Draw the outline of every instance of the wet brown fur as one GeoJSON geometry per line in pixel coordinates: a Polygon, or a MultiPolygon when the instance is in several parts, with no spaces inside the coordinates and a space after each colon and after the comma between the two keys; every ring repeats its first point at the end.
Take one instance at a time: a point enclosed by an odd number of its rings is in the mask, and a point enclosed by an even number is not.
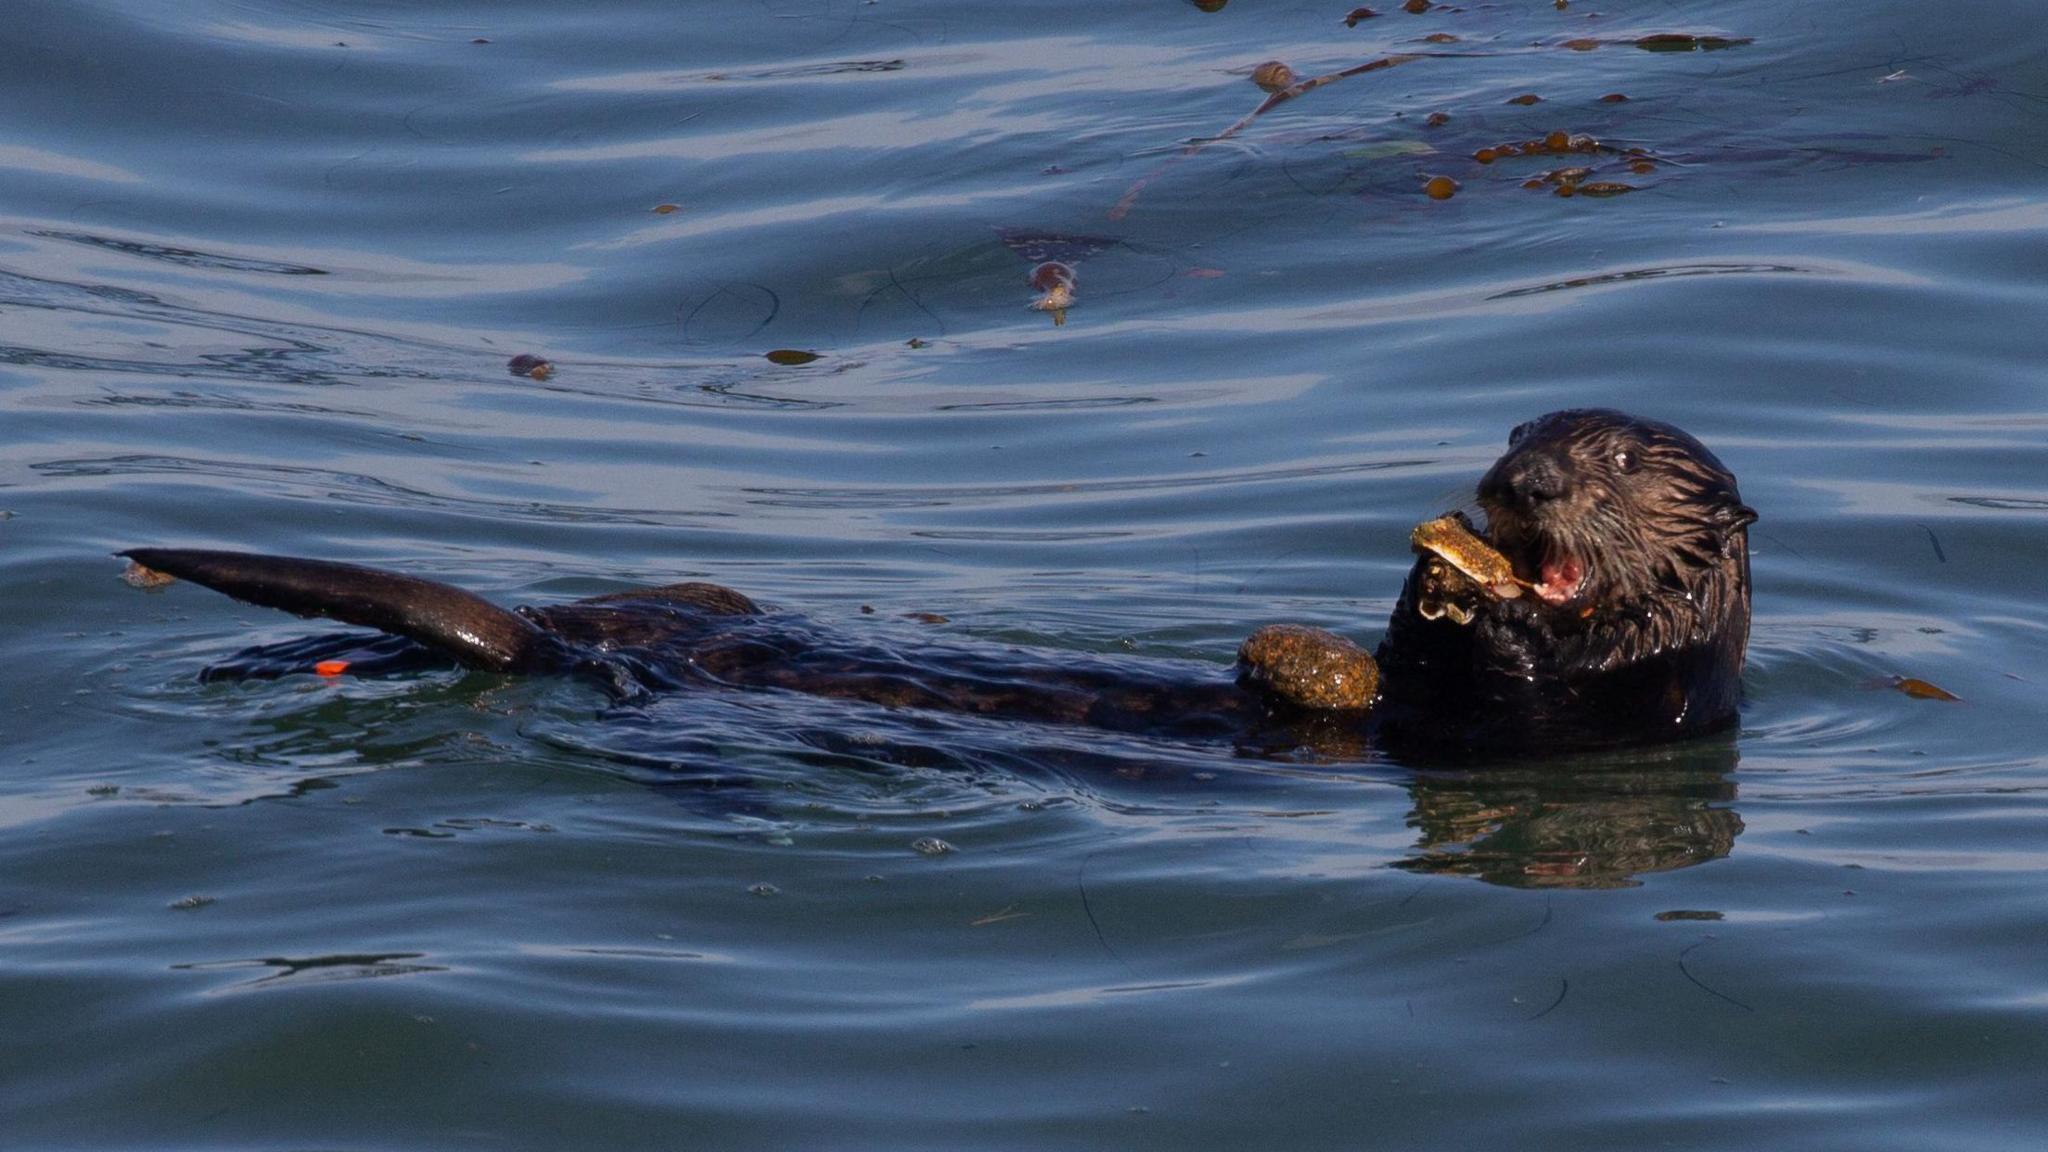
{"type": "Polygon", "coordinates": [[[1684,736],[1724,726],[1735,719],[1750,621],[1747,527],[1757,516],[1741,499],[1733,476],[1698,440],[1670,425],[1597,408],[1554,412],[1514,429],[1506,452],[1481,479],[1476,493],[1492,541],[1532,583],[1541,579],[1545,562],[1571,555],[1584,567],[1577,593],[1565,604],[1550,604],[1532,595],[1488,603],[1471,627],[1421,619],[1413,604],[1416,576],[1412,574],[1378,653],[1384,684],[1382,732],[1387,742],[1477,748],[1519,743],[1540,747],[1594,745],[1684,736]]]}
{"type": "MultiPolygon", "coordinates": [[[[214,673],[226,677],[299,672],[356,644],[364,672],[389,671],[427,653],[500,672],[576,671],[597,676],[624,695],[710,684],[852,698],[883,704],[1272,746],[1338,733],[1349,748],[1363,735],[1396,754],[1424,756],[1545,751],[1679,737],[1724,726],[1735,718],[1749,621],[1747,524],[1754,519],[1726,469],[1698,442],[1671,426],[1602,409],[1552,413],[1520,427],[1476,491],[1495,545],[1531,580],[1562,553],[1584,562],[1578,596],[1557,606],[1528,595],[1484,602],[1470,625],[1423,618],[1414,607],[1421,562],[1411,574],[1378,652],[1381,694],[1370,711],[1302,708],[1323,698],[1296,692],[1288,705],[1256,674],[1237,683],[1190,663],[933,642],[856,639],[792,614],[763,610],[740,593],[709,583],[635,589],[571,603],[507,611],[445,584],[350,565],[243,553],[147,548],[125,553],[142,566],[197,582],[251,603],[373,627],[416,643],[367,648],[345,636],[255,649],[214,673]]],[[[1303,667],[1345,666],[1311,651],[1303,667]]]]}

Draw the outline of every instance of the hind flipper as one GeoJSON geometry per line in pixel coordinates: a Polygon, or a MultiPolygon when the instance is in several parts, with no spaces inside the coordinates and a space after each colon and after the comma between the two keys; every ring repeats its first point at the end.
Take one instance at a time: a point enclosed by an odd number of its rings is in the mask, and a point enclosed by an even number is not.
{"type": "Polygon", "coordinates": [[[280,609],[305,617],[329,618],[405,637],[447,654],[466,666],[493,671],[531,671],[559,663],[560,649],[555,640],[527,619],[453,586],[381,570],[333,562],[225,551],[143,548],[119,553],[145,568],[202,585],[250,604],[280,609]]]}

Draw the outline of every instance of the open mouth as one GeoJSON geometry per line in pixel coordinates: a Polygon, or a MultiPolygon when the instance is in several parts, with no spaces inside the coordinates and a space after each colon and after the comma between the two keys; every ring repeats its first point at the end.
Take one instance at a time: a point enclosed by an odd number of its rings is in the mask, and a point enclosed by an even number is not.
{"type": "Polygon", "coordinates": [[[1555,605],[1565,604],[1577,597],[1582,588],[1586,573],[1585,564],[1577,555],[1553,548],[1546,551],[1539,569],[1540,579],[1532,585],[1532,591],[1545,602],[1555,605]]]}
{"type": "Polygon", "coordinates": [[[1510,560],[1517,581],[1543,603],[1553,606],[1570,604],[1584,595],[1591,571],[1587,556],[1566,545],[1530,518],[1516,514],[1512,510],[1486,506],[1490,543],[1510,560]]]}

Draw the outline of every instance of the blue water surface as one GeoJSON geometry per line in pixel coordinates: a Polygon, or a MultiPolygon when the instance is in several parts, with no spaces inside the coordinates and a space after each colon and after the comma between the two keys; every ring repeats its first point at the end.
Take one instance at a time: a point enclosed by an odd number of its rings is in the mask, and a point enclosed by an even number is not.
{"type": "Polygon", "coordinates": [[[0,1145],[25,1149],[1034,1148],[2035,1149],[2048,1125],[2048,854],[2048,618],[2048,25],[2022,0],[1853,5],[1520,0],[1344,19],[1351,3],[795,0],[651,3],[16,0],[0,31],[0,791],[0,1145]],[[201,683],[206,665],[315,627],[194,588],[128,589],[108,553],[143,544],[244,548],[385,565],[523,604],[698,577],[866,637],[1181,658],[1220,677],[1252,628],[1292,620],[1374,641],[1409,562],[1408,527],[1459,503],[1521,419],[1577,405],[1613,405],[1683,425],[1721,455],[1755,508],[1755,623],[1741,730],[1679,747],[1437,770],[1363,754],[1286,756],[760,693],[685,692],[623,709],[583,683],[456,673],[201,683]],[[1392,59],[1270,106],[1250,74],[1273,59],[1310,78],[1392,59]],[[1075,271],[1072,307],[1039,311],[1032,269],[1050,259],[1075,271]],[[1597,137],[1603,152],[1519,155],[1552,132],[1597,137]],[[1618,195],[1555,195],[1587,163],[1618,195]]]}

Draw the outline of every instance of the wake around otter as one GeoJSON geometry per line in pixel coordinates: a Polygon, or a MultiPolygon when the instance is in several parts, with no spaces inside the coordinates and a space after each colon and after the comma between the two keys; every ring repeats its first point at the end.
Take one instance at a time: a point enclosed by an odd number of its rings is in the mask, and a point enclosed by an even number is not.
{"type": "Polygon", "coordinates": [[[1486,523],[1478,539],[1447,523],[1444,551],[1464,564],[1504,565],[1447,607],[1445,581],[1462,579],[1431,551],[1418,558],[1374,656],[1321,630],[1277,626],[1248,640],[1234,675],[1198,662],[926,642],[898,645],[851,637],[712,583],[687,583],[623,591],[564,604],[508,610],[448,584],[351,564],[225,551],[141,547],[121,554],[144,569],[200,584],[250,604],[377,629],[386,639],[331,635],[246,651],[209,676],[263,676],[322,668],[370,674],[440,662],[506,674],[568,673],[594,677],[620,696],[703,687],[777,690],[1190,739],[1228,739],[1267,748],[1341,731],[1397,755],[1429,757],[1562,750],[1678,738],[1725,727],[1735,719],[1750,616],[1747,528],[1756,514],[1741,502],[1734,478],[1700,442],[1672,426],[1604,409],[1557,411],[1520,426],[1474,493],[1486,523]]]}

